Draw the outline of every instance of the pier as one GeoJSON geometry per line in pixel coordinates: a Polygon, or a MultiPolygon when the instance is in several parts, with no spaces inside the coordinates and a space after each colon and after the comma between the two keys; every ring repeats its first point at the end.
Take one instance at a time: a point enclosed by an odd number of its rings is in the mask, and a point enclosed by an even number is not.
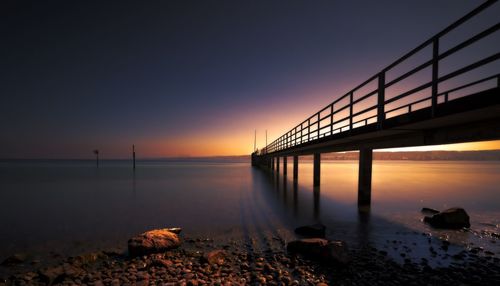
{"type": "Polygon", "coordinates": [[[321,154],[329,152],[359,151],[358,207],[370,206],[371,200],[371,189],[373,154],[374,149],[435,145],[492,140],[500,139],[500,74],[498,68],[483,76],[478,77],[468,76],[488,65],[498,62],[500,55],[498,46],[493,54],[479,55],[481,59],[466,63],[461,67],[444,74],[440,73],[440,67],[445,60],[473,44],[483,41],[486,37],[496,35],[500,26],[499,22],[482,31],[477,31],[474,35],[446,50],[439,47],[441,39],[473,18],[480,17],[482,12],[498,1],[485,1],[478,7],[345,94],[341,96],[260,150],[252,153],[252,165],[280,174],[280,160],[283,164],[283,176],[287,176],[287,157],[293,157],[293,182],[297,182],[299,176],[298,172],[299,156],[313,155],[313,185],[318,188],[321,184],[321,154]],[[424,70],[429,71],[429,77],[426,82],[410,89],[400,91],[396,94],[389,94],[390,89],[424,70]],[[428,58],[420,63],[414,68],[394,76],[393,72],[399,68],[410,58],[429,51],[428,58]],[[452,87],[447,87],[447,83],[457,80],[461,83],[452,87]]]}

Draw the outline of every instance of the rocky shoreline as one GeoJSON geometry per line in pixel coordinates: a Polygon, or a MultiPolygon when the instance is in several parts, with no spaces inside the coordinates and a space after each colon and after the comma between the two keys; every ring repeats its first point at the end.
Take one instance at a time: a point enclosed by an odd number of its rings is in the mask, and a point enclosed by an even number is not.
{"type": "MultiPolygon", "coordinates": [[[[14,271],[7,277],[2,277],[0,285],[174,285],[360,285],[498,285],[500,281],[500,259],[492,255],[479,255],[477,251],[465,249],[451,257],[452,261],[448,267],[431,267],[425,259],[417,262],[407,259],[402,263],[398,263],[389,257],[386,251],[367,245],[360,248],[346,250],[349,260],[341,263],[306,257],[298,253],[287,251],[287,243],[278,237],[273,238],[264,249],[255,249],[251,241],[232,241],[221,243],[208,238],[197,238],[183,237],[181,246],[165,251],[132,257],[125,251],[105,251],[85,254],[67,258],[54,265],[35,268],[29,271],[14,271]]],[[[11,257],[2,267],[13,267],[28,262],[19,257],[11,257]]]]}

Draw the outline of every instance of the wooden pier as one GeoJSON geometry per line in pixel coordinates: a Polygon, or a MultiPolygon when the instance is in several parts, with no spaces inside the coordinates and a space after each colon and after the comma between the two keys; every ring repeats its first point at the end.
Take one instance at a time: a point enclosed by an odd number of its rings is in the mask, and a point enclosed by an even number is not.
{"type": "Polygon", "coordinates": [[[484,66],[498,61],[500,57],[500,45],[496,47],[496,53],[483,55],[480,60],[468,63],[462,67],[446,74],[439,74],[439,66],[444,60],[465,48],[482,40],[486,37],[497,33],[500,27],[500,22],[495,24],[445,51],[440,50],[439,44],[442,37],[453,31],[474,17],[480,17],[482,12],[495,4],[497,0],[491,0],[484,3],[350,91],[305,120],[262,149],[252,154],[252,165],[260,167],[280,174],[280,157],[283,163],[283,176],[287,176],[287,157],[293,156],[293,182],[297,183],[299,156],[313,155],[313,187],[319,187],[321,183],[321,154],[328,152],[359,151],[358,206],[370,206],[371,199],[373,149],[435,145],[500,139],[500,74],[498,69],[489,74],[463,81],[464,75],[468,75],[484,66]],[[427,68],[431,70],[429,81],[419,86],[402,92],[394,96],[387,96],[387,89],[427,68]],[[426,49],[431,51],[429,59],[389,81],[387,75],[411,57],[426,49]],[[459,78],[463,82],[457,86],[445,90],[443,82],[459,78]],[[371,86],[376,86],[372,91],[362,92],[371,86]],[[420,95],[427,91],[429,95],[420,95]]]}

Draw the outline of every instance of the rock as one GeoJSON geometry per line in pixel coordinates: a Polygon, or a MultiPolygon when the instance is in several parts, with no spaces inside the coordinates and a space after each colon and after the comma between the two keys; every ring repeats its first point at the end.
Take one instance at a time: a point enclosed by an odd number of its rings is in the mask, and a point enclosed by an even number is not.
{"type": "Polygon", "coordinates": [[[351,261],[351,257],[346,243],[342,241],[329,241],[328,246],[329,253],[330,259],[337,263],[343,264],[347,264],[351,261]]]}
{"type": "Polygon", "coordinates": [[[350,257],[348,249],[346,243],[342,241],[329,241],[325,239],[319,238],[310,238],[308,239],[303,239],[289,242],[287,245],[287,250],[292,253],[296,253],[301,254],[308,257],[321,260],[329,261],[341,264],[346,264],[350,262],[350,257]]]}
{"type": "Polygon", "coordinates": [[[311,238],[307,239],[303,239],[292,241],[287,244],[287,251],[294,253],[299,253],[308,256],[319,257],[324,256],[326,252],[325,253],[324,249],[328,243],[328,240],[320,238],[311,238]]]}
{"type": "Polygon", "coordinates": [[[166,268],[173,266],[174,264],[171,260],[165,259],[157,259],[153,261],[154,266],[155,265],[162,266],[166,268]]]}
{"type": "Polygon", "coordinates": [[[312,225],[302,226],[295,229],[295,233],[303,236],[312,237],[324,237],[326,228],[324,225],[320,224],[314,224],[312,225]]]}
{"type": "Polygon", "coordinates": [[[48,285],[55,284],[61,281],[63,277],[64,273],[64,268],[61,266],[57,266],[55,267],[50,267],[39,270],[39,275],[42,281],[46,283],[48,285]]]}
{"type": "Polygon", "coordinates": [[[424,213],[431,214],[431,215],[439,213],[439,211],[431,208],[430,208],[425,207],[421,209],[421,212],[424,213]]]}
{"type": "Polygon", "coordinates": [[[469,228],[470,226],[470,219],[468,215],[464,209],[460,208],[451,208],[444,211],[435,214],[431,217],[426,216],[423,221],[427,223],[433,227],[438,228],[452,229],[469,228]]]}
{"type": "Polygon", "coordinates": [[[100,252],[94,252],[92,253],[86,253],[69,259],[70,262],[76,265],[86,265],[94,263],[100,259],[108,258],[106,257],[108,256],[100,252]]]}
{"type": "Polygon", "coordinates": [[[81,268],[75,266],[67,263],[64,263],[62,267],[64,276],[72,278],[74,278],[78,276],[84,272],[81,268]]]}
{"type": "Polygon", "coordinates": [[[224,251],[225,250],[214,250],[205,254],[203,257],[204,262],[206,262],[213,265],[213,264],[222,265],[224,264],[224,262],[226,255],[224,251]]]}
{"type": "Polygon", "coordinates": [[[176,234],[180,234],[182,230],[182,228],[178,227],[175,227],[171,228],[165,228],[171,232],[175,233],[176,234]]]}
{"type": "Polygon", "coordinates": [[[11,265],[23,263],[26,259],[26,255],[22,254],[15,254],[5,259],[0,265],[5,266],[9,266],[11,265]]]}
{"type": "Polygon", "coordinates": [[[131,256],[138,256],[161,252],[162,252],[176,248],[180,246],[181,242],[179,238],[176,233],[169,231],[169,229],[158,229],[154,230],[148,231],[132,238],[128,242],[128,251],[131,256]]]}

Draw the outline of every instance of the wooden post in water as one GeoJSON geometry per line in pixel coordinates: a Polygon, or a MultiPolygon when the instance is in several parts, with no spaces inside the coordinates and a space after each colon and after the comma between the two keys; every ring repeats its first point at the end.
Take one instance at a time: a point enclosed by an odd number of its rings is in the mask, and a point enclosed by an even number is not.
{"type": "Polygon", "coordinates": [[[283,175],[286,176],[287,174],[287,156],[284,156],[283,159],[283,175]]]}
{"type": "Polygon", "coordinates": [[[296,181],[297,181],[298,177],[298,156],[294,155],[296,156],[293,156],[293,180],[296,181]]]}
{"type": "Polygon", "coordinates": [[[100,150],[96,149],[92,152],[96,155],[96,167],[99,168],[99,151],[100,150]]]}
{"type": "Polygon", "coordinates": [[[276,158],[276,162],[277,162],[276,166],[276,170],[279,175],[279,168],[280,170],[279,164],[280,166],[280,160],[279,156],[277,157],[276,158]]]}
{"type": "Polygon", "coordinates": [[[136,165],[136,157],[135,150],[135,146],[134,144],[132,150],[133,148],[133,168],[135,171],[136,165]]]}
{"type": "Polygon", "coordinates": [[[321,154],[319,153],[314,153],[313,166],[313,186],[320,186],[320,167],[321,163],[320,160],[321,154]]]}
{"type": "Polygon", "coordinates": [[[256,128],[254,131],[254,150],[253,150],[255,153],[256,149],[256,128]]]}
{"type": "Polygon", "coordinates": [[[373,149],[360,149],[359,156],[359,170],[358,193],[358,206],[369,206],[371,202],[371,187],[372,169],[372,165],[373,149]]]}
{"type": "Polygon", "coordinates": [[[274,171],[275,167],[275,161],[274,157],[271,157],[271,170],[274,171]]]}

